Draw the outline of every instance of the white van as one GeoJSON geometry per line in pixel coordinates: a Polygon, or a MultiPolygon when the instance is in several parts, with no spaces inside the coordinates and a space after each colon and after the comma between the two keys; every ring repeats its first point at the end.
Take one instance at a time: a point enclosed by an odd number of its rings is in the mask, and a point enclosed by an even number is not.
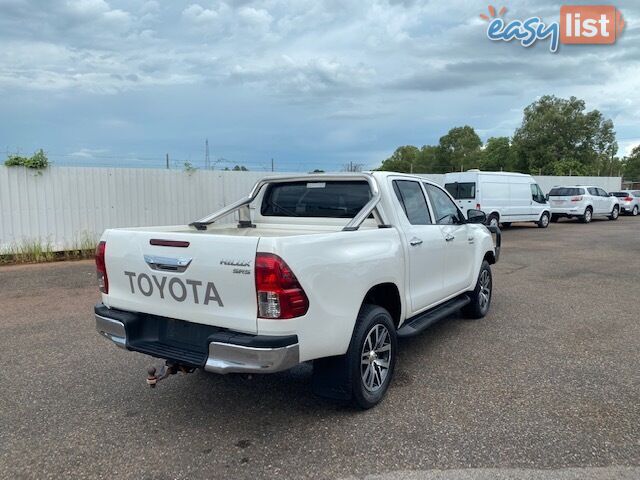
{"type": "Polygon", "coordinates": [[[494,226],[501,224],[506,227],[510,226],[512,222],[536,222],[540,228],[546,228],[549,224],[551,214],[549,204],[540,188],[531,175],[508,172],[485,172],[478,170],[470,170],[466,172],[451,173],[445,174],[445,188],[454,198],[459,207],[465,215],[470,208],[484,211],[487,216],[487,224],[494,226]]]}

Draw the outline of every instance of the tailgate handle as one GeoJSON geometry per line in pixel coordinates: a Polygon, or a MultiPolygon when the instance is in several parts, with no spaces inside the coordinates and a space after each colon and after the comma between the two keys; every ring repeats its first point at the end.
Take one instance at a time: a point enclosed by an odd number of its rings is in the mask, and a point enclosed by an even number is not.
{"type": "Polygon", "coordinates": [[[178,272],[183,272],[187,269],[193,259],[184,257],[176,258],[148,255],[144,255],[145,262],[154,270],[158,270],[178,272]]]}

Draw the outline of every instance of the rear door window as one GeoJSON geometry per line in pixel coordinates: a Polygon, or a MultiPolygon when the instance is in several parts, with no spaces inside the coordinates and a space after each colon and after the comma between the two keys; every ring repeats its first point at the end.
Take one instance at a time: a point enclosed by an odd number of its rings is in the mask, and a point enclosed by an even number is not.
{"type": "Polygon", "coordinates": [[[426,225],[431,224],[429,210],[421,187],[419,183],[415,181],[403,180],[393,180],[393,187],[397,197],[401,204],[407,218],[412,225],[426,225]]]}
{"type": "Polygon", "coordinates": [[[598,189],[592,187],[587,189],[590,195],[599,196],[598,189]]]}
{"type": "Polygon", "coordinates": [[[456,182],[445,184],[445,189],[451,194],[454,199],[459,200],[464,200],[475,199],[475,192],[476,186],[475,182],[456,182]]]}

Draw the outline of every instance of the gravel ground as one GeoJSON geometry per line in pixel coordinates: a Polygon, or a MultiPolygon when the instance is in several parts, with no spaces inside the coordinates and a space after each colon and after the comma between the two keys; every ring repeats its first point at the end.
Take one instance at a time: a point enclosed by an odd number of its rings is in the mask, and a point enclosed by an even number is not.
{"type": "Polygon", "coordinates": [[[495,289],[491,313],[481,321],[467,321],[454,317],[436,325],[417,338],[402,341],[398,367],[386,400],[374,410],[360,412],[313,397],[310,387],[310,367],[304,365],[287,372],[250,379],[201,373],[169,378],[152,391],[145,385],[145,368],[158,360],[116,348],[95,333],[91,309],[98,298],[92,262],[77,262],[0,268],[0,478],[274,478],[364,478],[485,479],[493,478],[640,478],[640,218],[626,218],[613,222],[603,220],[584,225],[565,220],[545,230],[526,226],[505,230],[502,258],[494,270],[495,289]]]}

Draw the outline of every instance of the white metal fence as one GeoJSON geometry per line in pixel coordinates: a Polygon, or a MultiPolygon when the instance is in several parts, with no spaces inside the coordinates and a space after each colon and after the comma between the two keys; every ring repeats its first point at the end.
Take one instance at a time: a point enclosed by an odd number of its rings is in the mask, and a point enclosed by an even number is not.
{"type": "MultiPolygon", "coordinates": [[[[184,224],[202,217],[244,196],[257,180],[265,176],[265,172],[185,171],[150,169],[51,167],[39,173],[25,168],[0,166],[0,251],[6,251],[26,242],[38,241],[56,250],[77,248],[83,243],[95,242],[105,228],[117,227],[184,224]]],[[[608,190],[620,189],[620,177],[535,177],[545,193],[553,186],[564,183],[596,184],[608,190]]],[[[436,182],[442,183],[444,175],[425,175],[436,182]]]]}

